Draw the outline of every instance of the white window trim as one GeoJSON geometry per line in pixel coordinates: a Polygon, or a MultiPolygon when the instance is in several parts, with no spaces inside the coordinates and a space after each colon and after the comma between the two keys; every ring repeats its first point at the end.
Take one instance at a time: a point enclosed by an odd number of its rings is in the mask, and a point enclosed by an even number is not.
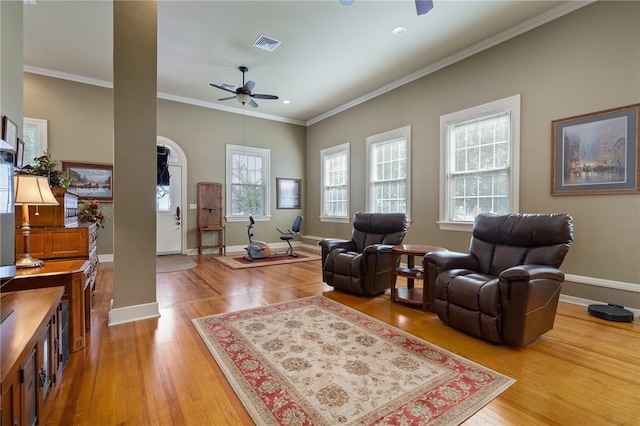
{"type": "Polygon", "coordinates": [[[406,214],[408,222],[411,223],[411,168],[412,159],[411,142],[411,125],[403,127],[367,137],[366,140],[366,205],[367,211],[371,211],[371,204],[372,200],[371,193],[371,181],[372,177],[371,170],[371,146],[377,143],[383,142],[404,137],[407,142],[407,186],[406,203],[407,209],[406,214]]]}
{"type": "Polygon", "coordinates": [[[48,139],[47,134],[48,124],[47,120],[25,117],[23,119],[23,127],[38,127],[38,135],[39,139],[37,149],[39,157],[40,156],[44,155],[48,147],[48,139]]]}
{"type": "Polygon", "coordinates": [[[225,159],[226,173],[226,195],[225,199],[226,207],[226,214],[225,218],[227,222],[241,222],[248,221],[249,216],[242,216],[232,215],[231,197],[232,175],[229,163],[232,153],[236,152],[247,153],[251,155],[259,155],[264,157],[265,161],[265,201],[265,211],[263,215],[253,215],[254,221],[270,221],[271,193],[271,187],[270,183],[271,179],[270,164],[270,149],[229,144],[226,144],[226,155],[225,159]]]}
{"type": "Polygon", "coordinates": [[[519,211],[519,182],[520,168],[519,164],[520,154],[520,102],[521,96],[519,94],[513,96],[445,115],[440,117],[440,178],[439,219],[438,223],[441,230],[460,231],[472,232],[473,222],[455,222],[447,220],[449,203],[447,171],[450,163],[449,136],[449,126],[456,123],[501,112],[510,112],[511,116],[510,125],[510,186],[509,190],[510,204],[510,211],[515,213],[519,211]]]}
{"type": "Polygon", "coordinates": [[[351,170],[350,155],[350,143],[347,143],[324,149],[320,151],[320,170],[321,174],[320,197],[321,195],[320,207],[321,211],[320,216],[320,221],[323,222],[348,223],[351,219],[350,214],[350,191],[351,183],[350,174],[351,170]],[[347,173],[347,216],[328,216],[324,214],[325,212],[324,208],[325,204],[324,195],[325,168],[324,167],[325,158],[328,156],[334,155],[341,152],[346,152],[346,163],[348,168],[347,173]]]}

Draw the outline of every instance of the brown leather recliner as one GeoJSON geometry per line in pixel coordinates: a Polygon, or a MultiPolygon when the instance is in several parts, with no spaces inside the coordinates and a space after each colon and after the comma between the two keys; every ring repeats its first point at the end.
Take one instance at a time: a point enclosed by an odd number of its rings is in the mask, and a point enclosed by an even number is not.
{"type": "Polygon", "coordinates": [[[322,248],[323,281],[337,289],[358,294],[373,295],[384,291],[390,287],[390,276],[392,269],[399,265],[391,265],[391,246],[402,243],[408,227],[406,215],[402,213],[365,213],[359,212],[354,215],[352,236],[351,240],[337,239],[324,239],[318,243],[322,248]]]}
{"type": "Polygon", "coordinates": [[[426,272],[429,295],[429,309],[437,314],[440,319],[451,326],[474,336],[496,343],[505,343],[520,347],[526,345],[553,328],[554,321],[564,273],[559,269],[573,240],[573,218],[567,214],[515,214],[503,215],[481,214],[476,217],[468,254],[448,251],[431,252],[425,255],[423,265],[426,272]]]}

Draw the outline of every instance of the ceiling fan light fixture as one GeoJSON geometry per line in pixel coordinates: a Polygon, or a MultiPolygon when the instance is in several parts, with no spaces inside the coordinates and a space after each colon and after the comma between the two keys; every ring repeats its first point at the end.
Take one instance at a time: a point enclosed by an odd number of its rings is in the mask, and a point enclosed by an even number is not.
{"type": "Polygon", "coordinates": [[[250,95],[242,93],[236,95],[236,100],[241,103],[243,104],[248,103],[251,99],[250,95]]]}

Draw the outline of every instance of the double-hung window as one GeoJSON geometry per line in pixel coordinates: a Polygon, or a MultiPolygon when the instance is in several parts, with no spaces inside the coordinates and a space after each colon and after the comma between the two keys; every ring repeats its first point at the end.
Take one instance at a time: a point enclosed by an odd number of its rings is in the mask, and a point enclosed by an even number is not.
{"type": "Polygon", "coordinates": [[[34,159],[44,155],[47,149],[47,120],[24,117],[23,122],[23,132],[24,150],[23,165],[34,164],[36,163],[34,159]]]}
{"type": "Polygon", "coordinates": [[[249,147],[227,144],[226,151],[227,168],[226,173],[226,190],[227,220],[231,221],[238,220],[246,220],[248,216],[252,216],[257,220],[266,220],[270,214],[270,150],[261,148],[249,147]]]}
{"type": "Polygon", "coordinates": [[[367,206],[369,212],[376,213],[404,213],[410,218],[410,163],[411,141],[411,126],[404,127],[372,136],[366,137],[367,165],[367,206]]]}
{"type": "Polygon", "coordinates": [[[481,212],[506,213],[518,212],[520,95],[514,96],[443,116],[440,121],[441,141],[440,228],[451,230],[470,230],[476,215],[481,212]]]}
{"type": "Polygon", "coordinates": [[[350,146],[348,142],[337,146],[321,150],[321,180],[322,184],[321,193],[321,221],[349,221],[349,204],[350,188],[349,184],[350,146]]]}

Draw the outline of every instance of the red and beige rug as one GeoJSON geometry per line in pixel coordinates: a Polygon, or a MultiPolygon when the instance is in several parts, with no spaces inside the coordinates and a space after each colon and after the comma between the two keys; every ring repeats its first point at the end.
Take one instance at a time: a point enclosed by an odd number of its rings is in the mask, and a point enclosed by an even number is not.
{"type": "Polygon", "coordinates": [[[306,253],[298,252],[297,251],[298,257],[293,257],[284,255],[271,257],[262,259],[255,259],[251,261],[245,259],[242,254],[231,255],[227,256],[215,256],[211,258],[221,263],[227,267],[233,269],[239,269],[283,264],[301,262],[316,260],[320,260],[321,256],[315,254],[304,252],[306,253]]]}
{"type": "Polygon", "coordinates": [[[364,424],[405,425],[457,425],[472,415],[514,383],[513,379],[465,359],[322,296],[316,296],[253,309],[193,319],[195,326],[237,394],[256,423],[260,425],[360,425],[364,424]]]}

